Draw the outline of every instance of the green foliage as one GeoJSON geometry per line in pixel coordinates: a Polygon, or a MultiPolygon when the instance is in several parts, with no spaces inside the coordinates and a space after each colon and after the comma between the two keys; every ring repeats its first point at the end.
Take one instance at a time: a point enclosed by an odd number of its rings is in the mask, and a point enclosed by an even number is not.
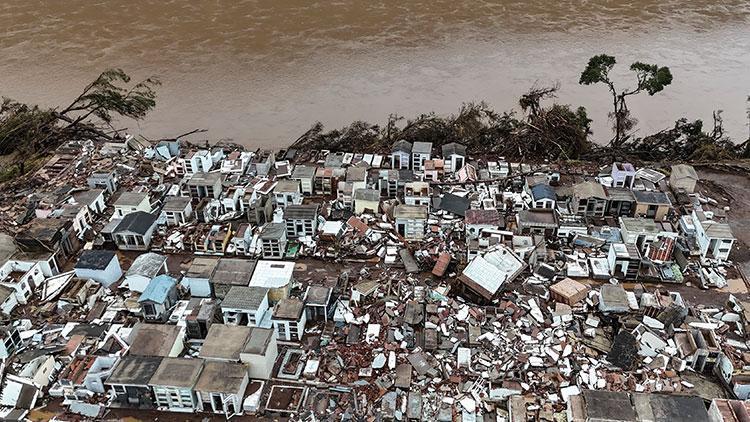
{"type": "Polygon", "coordinates": [[[583,106],[573,110],[567,105],[554,104],[547,108],[543,108],[539,114],[528,119],[529,130],[521,137],[521,143],[531,149],[532,154],[523,154],[529,157],[538,156],[551,159],[577,159],[583,157],[595,147],[588,138],[591,120],[587,116],[586,110],[583,106]]]}
{"type": "Polygon", "coordinates": [[[604,54],[602,54],[591,57],[586,67],[582,73],[579,80],[579,84],[588,85],[599,83],[610,83],[609,77],[609,73],[616,63],[615,57],[604,54]]]}
{"type": "Polygon", "coordinates": [[[556,97],[556,93],[559,89],[559,84],[551,87],[533,87],[526,93],[521,96],[519,100],[519,104],[523,112],[532,115],[536,115],[540,113],[542,100],[556,97]]]}
{"type": "Polygon", "coordinates": [[[670,69],[667,67],[659,67],[654,64],[647,64],[640,62],[635,62],[629,68],[636,73],[638,82],[637,90],[644,90],[650,94],[648,95],[653,95],[663,90],[666,86],[671,84],[673,78],[670,69]]]}
{"type": "Polygon", "coordinates": [[[145,117],[155,106],[156,93],[153,89],[160,84],[159,79],[149,78],[140,82],[130,88],[126,88],[121,85],[130,83],[131,78],[121,69],[110,69],[102,73],[90,84],[84,89],[83,93],[72,102],[61,114],[67,114],[71,112],[79,112],[83,113],[75,121],[80,121],[94,115],[103,122],[110,125],[115,117],[126,117],[139,120],[145,117]]]}
{"type": "Polygon", "coordinates": [[[586,135],[592,135],[591,128],[591,123],[594,121],[588,117],[587,111],[585,107],[579,106],[575,112],[575,120],[580,128],[585,131],[586,135]]]}
{"type": "Polygon", "coordinates": [[[603,83],[607,85],[612,96],[613,108],[609,115],[613,125],[614,138],[609,143],[615,146],[619,146],[629,136],[629,132],[635,127],[637,120],[632,117],[626,103],[626,97],[645,91],[651,95],[658,93],[671,83],[673,78],[671,72],[668,67],[658,67],[657,65],[638,62],[631,63],[630,70],[636,73],[637,83],[635,88],[618,92],[613,81],[609,77],[610,72],[616,63],[615,57],[604,54],[600,54],[592,57],[581,74],[578,84],[587,85],[598,83],[603,83]]]}
{"type": "MultiPolygon", "coordinates": [[[[111,69],[100,74],[93,82],[86,86],[82,93],[67,107],[60,111],[56,109],[44,109],[37,106],[24,104],[5,98],[0,105],[0,155],[18,154],[18,175],[30,170],[26,162],[37,162],[36,158],[43,155],[66,141],[85,139],[113,139],[106,132],[115,118],[124,117],[140,120],[144,118],[155,106],[156,93],[154,89],[160,82],[152,77],[127,88],[132,78],[120,69],[111,69]]],[[[4,171],[5,176],[11,173],[4,171]]]]}
{"type": "Polygon", "coordinates": [[[433,113],[423,114],[405,122],[402,128],[395,124],[402,119],[392,115],[385,128],[362,122],[356,122],[342,129],[325,132],[322,124],[317,123],[292,146],[303,149],[325,149],[343,151],[380,152],[389,151],[395,140],[431,142],[437,148],[452,141],[465,144],[470,152],[476,154],[497,154],[518,159],[565,159],[578,158],[593,148],[588,138],[591,122],[583,106],[573,111],[569,106],[554,104],[548,107],[539,107],[538,98],[534,102],[538,111],[521,120],[513,113],[497,113],[485,103],[464,103],[457,114],[441,117],[433,113]]]}
{"type": "Polygon", "coordinates": [[[623,146],[623,150],[631,158],[648,161],[676,160],[685,161],[709,161],[728,160],[742,158],[745,145],[736,145],[728,138],[722,135],[720,130],[715,129],[710,133],[705,131],[703,121],[699,120],[690,121],[684,118],[675,121],[674,127],[651,135],[626,142],[623,146]]]}
{"type": "Polygon", "coordinates": [[[11,180],[18,176],[20,172],[20,168],[17,166],[3,166],[0,170],[0,183],[6,182],[11,180]]]}
{"type": "Polygon", "coordinates": [[[30,153],[52,137],[57,136],[59,129],[56,125],[56,119],[52,110],[41,109],[37,106],[31,106],[13,101],[4,97],[0,109],[0,155],[6,155],[16,151],[23,155],[30,153]]]}

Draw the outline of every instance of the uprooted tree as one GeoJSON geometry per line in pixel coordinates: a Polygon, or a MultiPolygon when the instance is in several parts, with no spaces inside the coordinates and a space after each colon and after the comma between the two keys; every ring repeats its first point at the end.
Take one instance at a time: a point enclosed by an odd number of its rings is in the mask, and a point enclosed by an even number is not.
{"type": "Polygon", "coordinates": [[[340,129],[326,131],[321,123],[317,123],[294,143],[293,147],[301,149],[325,149],[339,151],[383,152],[389,150],[394,142],[398,140],[431,142],[436,148],[451,142],[463,143],[474,154],[497,154],[520,160],[549,159],[580,159],[594,146],[589,139],[591,121],[583,107],[574,109],[566,105],[554,104],[550,106],[542,105],[543,100],[555,97],[558,87],[551,87],[533,88],[519,100],[525,115],[519,118],[514,112],[497,113],[484,102],[463,104],[458,113],[447,116],[439,116],[434,113],[423,114],[408,120],[392,114],[384,127],[359,121],[340,129]]]}
{"type": "Polygon", "coordinates": [[[629,137],[629,133],[637,122],[631,115],[626,102],[627,97],[638,94],[645,91],[652,96],[661,91],[672,82],[673,77],[669,68],[635,61],[629,68],[636,74],[637,83],[635,87],[618,91],[610,77],[610,73],[616,63],[616,58],[605,54],[601,54],[591,57],[586,67],[581,74],[578,84],[589,85],[603,82],[608,88],[612,96],[613,110],[609,116],[613,123],[614,136],[610,142],[610,146],[617,148],[629,137]]]}
{"type": "MultiPolygon", "coordinates": [[[[635,88],[618,92],[608,74],[616,62],[613,56],[600,55],[592,58],[581,77],[582,84],[605,83],[613,96],[615,138],[611,142],[616,148],[602,147],[591,142],[590,120],[585,108],[559,104],[543,105],[545,101],[555,98],[559,87],[533,87],[519,99],[522,116],[512,112],[496,112],[483,102],[463,104],[457,114],[444,116],[428,113],[409,120],[397,115],[390,115],[386,124],[382,126],[361,121],[337,130],[326,131],[321,123],[317,123],[293,144],[295,148],[313,150],[387,152],[397,140],[432,142],[435,148],[454,141],[466,145],[469,153],[501,155],[516,160],[529,161],[574,159],[597,160],[605,157],[626,160],[699,160],[750,158],[750,140],[736,146],[723,132],[720,112],[714,114],[714,130],[705,131],[702,121],[678,120],[674,127],[642,138],[631,137],[628,133],[634,122],[627,109],[626,98],[644,91],[653,95],[671,83],[672,77],[668,68],[636,62],[630,68],[636,72],[638,83],[635,88]]],[[[0,169],[0,181],[27,172],[26,162],[38,164],[47,153],[70,140],[108,140],[122,138],[112,124],[121,117],[142,120],[155,106],[157,80],[152,77],[130,86],[131,79],[122,69],[104,71],[65,108],[46,108],[20,103],[4,97],[0,105],[0,156],[11,156],[15,167],[0,169]]]]}
{"type": "Polygon", "coordinates": [[[623,143],[621,150],[625,158],[630,159],[648,161],[681,161],[698,162],[731,160],[745,158],[750,158],[750,140],[740,144],[736,144],[723,133],[721,111],[715,111],[713,115],[713,128],[709,131],[704,128],[704,123],[700,120],[690,121],[684,118],[678,119],[673,127],[641,138],[629,139],[623,143]]]}
{"type": "Polygon", "coordinates": [[[111,126],[115,120],[123,117],[139,120],[143,119],[155,106],[156,93],[153,89],[160,84],[156,78],[149,78],[130,86],[131,78],[122,69],[111,69],[103,72],[92,82],[66,107],[60,110],[53,108],[46,109],[17,102],[4,97],[0,109],[0,155],[16,154],[19,174],[25,173],[25,163],[27,159],[44,154],[67,141],[91,139],[98,140],[111,140],[118,137],[118,131],[111,126]]]}

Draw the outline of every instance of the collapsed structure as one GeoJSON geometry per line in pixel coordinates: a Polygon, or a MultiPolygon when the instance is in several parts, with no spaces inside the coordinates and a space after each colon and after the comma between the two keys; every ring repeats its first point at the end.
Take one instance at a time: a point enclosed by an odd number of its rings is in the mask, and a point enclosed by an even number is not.
{"type": "Polygon", "coordinates": [[[4,316],[0,356],[4,361],[0,417],[18,420],[51,400],[60,400],[70,412],[93,418],[130,409],[233,415],[284,416],[308,420],[345,420],[366,416],[400,420],[512,420],[730,420],[750,393],[750,351],[746,337],[750,303],[742,274],[731,260],[735,241],[724,206],[703,192],[695,169],[683,164],[664,170],[617,163],[601,168],[509,163],[501,157],[468,157],[464,146],[453,142],[435,152],[429,142],[396,142],[390,155],[321,151],[247,152],[233,145],[201,149],[174,142],[151,144],[132,138],[124,143],[65,145],[79,156],[64,167],[44,168],[26,203],[13,203],[2,218],[9,235],[0,236],[0,304],[4,316]]]}

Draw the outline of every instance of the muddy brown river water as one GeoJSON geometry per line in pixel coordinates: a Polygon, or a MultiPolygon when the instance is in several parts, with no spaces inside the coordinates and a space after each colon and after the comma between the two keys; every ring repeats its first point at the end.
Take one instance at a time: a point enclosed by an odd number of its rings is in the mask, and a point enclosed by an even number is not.
{"type": "Polygon", "coordinates": [[[484,100],[499,110],[514,108],[519,95],[531,86],[559,82],[562,88],[558,101],[587,107],[594,122],[595,138],[604,140],[610,136],[606,115],[610,103],[604,87],[578,86],[578,76],[589,57],[604,51],[619,58],[618,82],[632,82],[626,66],[635,59],[671,66],[675,82],[656,97],[639,97],[630,104],[643,135],[668,126],[679,116],[710,120],[712,110],[724,109],[725,128],[735,138],[747,137],[746,99],[750,91],[750,2],[737,0],[718,1],[694,0],[571,1],[389,0],[376,1],[226,0],[183,1],[179,0],[68,0],[64,1],[4,0],[0,4],[0,95],[48,105],[64,104],[105,67],[121,67],[138,79],[155,74],[162,80],[157,109],[143,122],[121,122],[131,130],[152,137],[176,135],[198,127],[209,129],[209,139],[230,138],[250,146],[283,146],[319,120],[331,129],[357,119],[383,123],[390,112],[408,116],[432,110],[444,114],[456,111],[462,102],[484,100]]]}

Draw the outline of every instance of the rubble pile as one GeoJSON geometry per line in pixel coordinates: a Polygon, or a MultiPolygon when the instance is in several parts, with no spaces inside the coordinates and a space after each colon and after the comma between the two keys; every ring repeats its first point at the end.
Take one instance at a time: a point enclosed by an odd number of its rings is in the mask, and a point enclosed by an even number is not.
{"type": "Polygon", "coordinates": [[[249,151],[230,144],[201,148],[177,141],[152,142],[132,137],[121,143],[67,143],[17,194],[5,189],[0,242],[1,378],[0,417],[7,419],[38,418],[50,411],[81,418],[158,417],[158,412],[217,414],[230,418],[247,415],[298,420],[603,420],[645,420],[657,414],[668,420],[704,420],[750,396],[748,329],[750,296],[731,225],[731,199],[711,184],[703,185],[694,168],[685,164],[652,168],[617,162],[605,166],[508,162],[501,157],[469,157],[461,143],[443,144],[437,157],[430,142],[395,142],[390,155],[305,150],[249,151]]]}

